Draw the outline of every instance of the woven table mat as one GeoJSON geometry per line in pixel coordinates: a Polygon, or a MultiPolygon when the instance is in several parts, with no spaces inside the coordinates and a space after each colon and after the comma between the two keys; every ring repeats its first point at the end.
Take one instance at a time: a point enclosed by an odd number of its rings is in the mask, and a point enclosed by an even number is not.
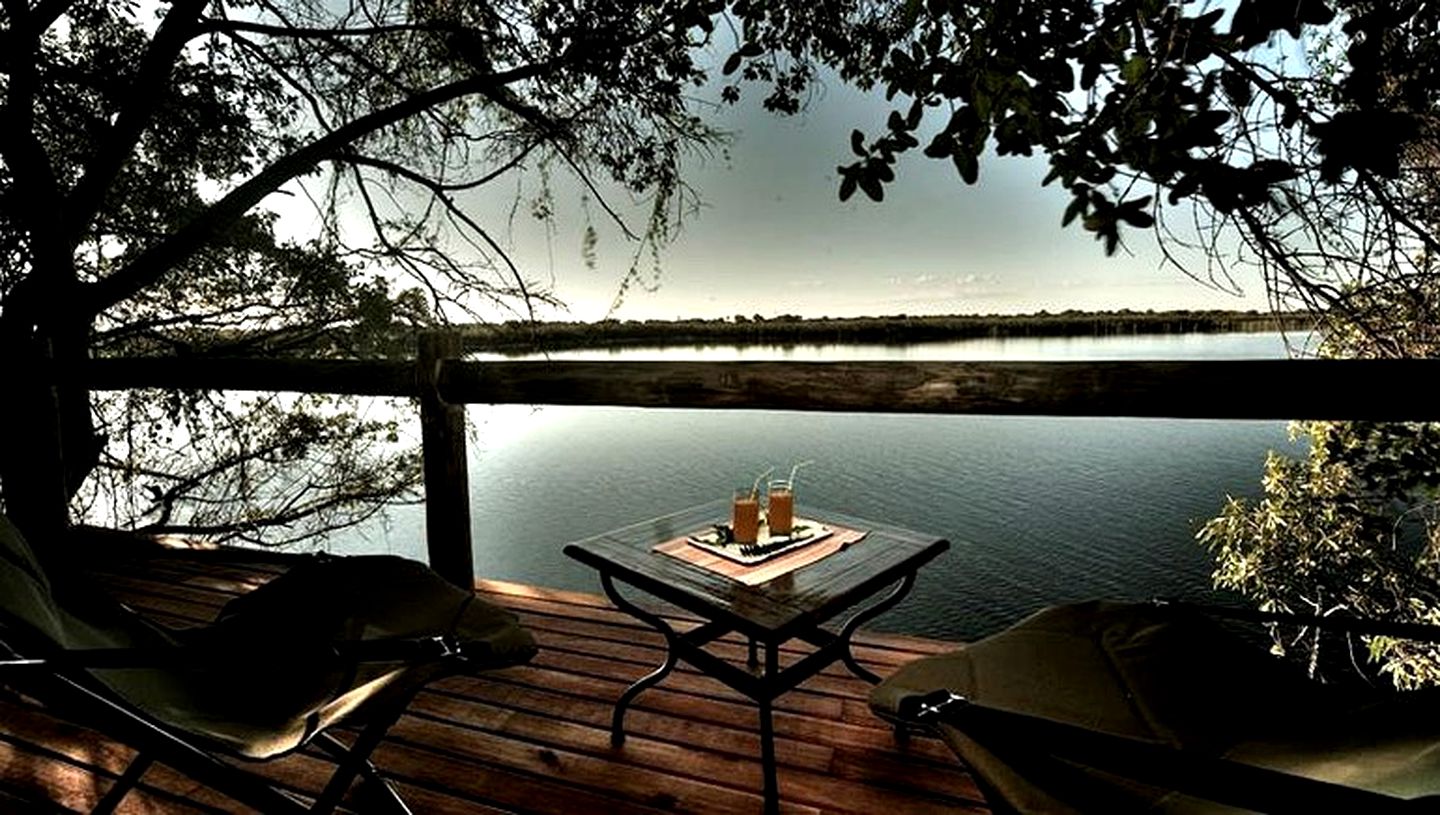
{"type": "Polygon", "coordinates": [[[676,558],[696,566],[718,573],[747,585],[759,585],[816,562],[864,539],[868,533],[864,531],[829,525],[832,531],[830,535],[814,543],[799,548],[758,564],[746,565],[730,560],[689,543],[689,534],[654,545],[653,550],[676,558]]]}

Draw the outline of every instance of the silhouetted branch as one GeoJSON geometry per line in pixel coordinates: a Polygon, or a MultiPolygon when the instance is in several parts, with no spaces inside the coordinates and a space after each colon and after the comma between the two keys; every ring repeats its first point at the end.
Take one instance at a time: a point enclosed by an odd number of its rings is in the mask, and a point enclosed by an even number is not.
{"type": "Polygon", "coordinates": [[[97,139],[98,151],[86,162],[83,174],[66,200],[63,212],[66,239],[72,248],[82,240],[121,168],[131,155],[155,113],[169,94],[170,78],[179,55],[187,45],[201,13],[210,0],[173,0],[139,64],[138,69],[130,85],[125,105],[103,136],[97,139]]]}

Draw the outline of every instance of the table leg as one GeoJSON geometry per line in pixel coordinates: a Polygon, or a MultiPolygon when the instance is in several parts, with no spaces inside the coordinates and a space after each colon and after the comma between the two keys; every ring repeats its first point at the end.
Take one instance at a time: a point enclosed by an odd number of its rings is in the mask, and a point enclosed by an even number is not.
{"type": "Polygon", "coordinates": [[[838,636],[841,643],[841,659],[850,671],[857,676],[873,684],[878,684],[882,678],[857,662],[850,648],[851,638],[860,626],[899,603],[912,589],[916,579],[916,574],[912,572],[907,574],[897,587],[881,601],[856,613],[843,626],[838,636]]]}
{"type": "Polygon", "coordinates": [[[619,608],[656,629],[666,639],[666,654],[664,662],[654,671],[642,677],[625,690],[617,702],[612,717],[611,743],[616,746],[623,744],[625,736],[623,727],[624,715],[630,704],[639,693],[656,684],[672,671],[678,662],[678,636],[664,620],[623,598],[616,589],[609,575],[601,574],[602,588],[611,601],[619,608]]]}
{"type": "MultiPolygon", "coordinates": [[[[777,815],[779,811],[778,778],[777,774],[772,713],[772,698],[768,692],[758,699],[763,783],[764,811],[766,815],[777,815]]],[[[778,646],[774,643],[767,643],[765,651],[765,679],[772,679],[778,672],[778,646]]]]}
{"type": "Polygon", "coordinates": [[[759,716],[762,759],[764,809],[765,815],[774,815],[779,812],[778,781],[777,776],[771,701],[767,699],[759,701],[759,716]]]}

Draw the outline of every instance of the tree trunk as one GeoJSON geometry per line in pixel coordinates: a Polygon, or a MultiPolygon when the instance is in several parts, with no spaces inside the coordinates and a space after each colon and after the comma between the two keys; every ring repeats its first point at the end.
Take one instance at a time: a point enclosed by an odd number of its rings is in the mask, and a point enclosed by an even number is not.
{"type": "Polygon", "coordinates": [[[69,501],[97,462],[101,445],[93,424],[87,387],[57,384],[60,372],[83,361],[88,353],[88,323],[73,318],[42,322],[35,320],[23,297],[12,296],[0,318],[0,345],[6,352],[0,365],[7,395],[0,402],[0,432],[6,437],[0,444],[0,487],[6,514],[37,547],[64,534],[69,525],[69,501]]]}

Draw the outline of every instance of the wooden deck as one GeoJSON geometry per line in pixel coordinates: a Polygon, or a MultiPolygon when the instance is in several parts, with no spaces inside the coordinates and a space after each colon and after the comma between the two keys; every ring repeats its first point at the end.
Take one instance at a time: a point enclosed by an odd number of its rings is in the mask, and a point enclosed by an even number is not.
{"type": "MultiPolygon", "coordinates": [[[[508,583],[482,582],[477,587],[485,597],[517,611],[543,648],[532,664],[474,677],[444,679],[422,692],[373,757],[419,813],[755,813],[761,811],[758,724],[754,707],[729,689],[682,666],[657,687],[642,693],[627,715],[628,739],[621,749],[610,746],[608,726],[613,704],[623,688],[661,662],[664,642],[598,597],[508,583]]],[[[867,685],[836,665],[777,701],[775,719],[782,811],[789,813],[947,813],[987,811],[973,782],[940,742],[922,738],[897,751],[891,732],[866,709],[867,685]]],[[[0,812],[88,811],[126,764],[133,751],[0,690],[0,812]]],[[[173,553],[94,566],[95,575],[132,606],[171,626],[207,623],[223,603],[284,571],[283,562],[270,557],[173,553]]],[[[123,803],[121,812],[236,812],[238,805],[159,765],[123,803]]],[[[948,649],[952,644],[906,637],[861,634],[855,651],[861,662],[883,675],[916,656],[948,649]]],[[[319,754],[304,753],[253,767],[286,788],[316,795],[331,767],[319,754]]],[[[743,660],[742,641],[732,638],[716,646],[718,652],[743,660]]]]}

